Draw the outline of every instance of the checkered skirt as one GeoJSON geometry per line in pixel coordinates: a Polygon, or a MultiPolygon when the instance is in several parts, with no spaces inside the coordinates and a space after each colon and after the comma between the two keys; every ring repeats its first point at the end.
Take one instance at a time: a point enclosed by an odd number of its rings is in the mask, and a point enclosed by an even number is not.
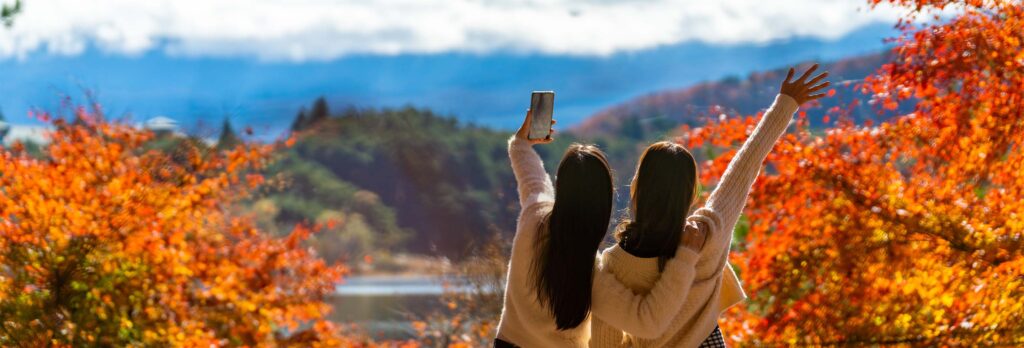
{"type": "Polygon", "coordinates": [[[714,330],[702,343],[699,347],[702,348],[725,348],[726,346],[722,333],[719,327],[717,325],[714,330]]]}
{"type": "MultiPolygon", "coordinates": [[[[698,348],[726,348],[723,335],[719,327],[717,325],[714,330],[702,343],[698,348]]],[[[498,348],[516,348],[519,347],[515,345],[500,339],[495,339],[493,347],[498,348]]]]}

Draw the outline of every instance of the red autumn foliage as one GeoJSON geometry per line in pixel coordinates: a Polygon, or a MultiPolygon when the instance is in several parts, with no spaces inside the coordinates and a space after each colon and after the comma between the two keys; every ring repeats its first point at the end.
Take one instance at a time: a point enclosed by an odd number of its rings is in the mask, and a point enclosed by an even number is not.
{"type": "MultiPolygon", "coordinates": [[[[754,345],[805,344],[819,345],[904,344],[924,346],[1024,345],[1024,151],[1024,5],[1016,1],[901,1],[890,2],[908,8],[908,14],[899,24],[904,34],[896,40],[893,60],[862,85],[879,111],[896,110],[900,103],[917,102],[912,112],[900,114],[883,124],[854,124],[841,108],[833,110],[840,119],[823,133],[810,131],[804,119],[779,141],[755,187],[745,211],[750,230],[731,257],[751,297],[749,304],[732,309],[722,323],[724,332],[734,343],[754,345]],[[943,8],[957,10],[955,17],[922,25],[911,20],[943,8]]],[[[684,129],[684,144],[722,152],[703,166],[702,177],[707,185],[719,177],[735,150],[753,128],[755,118],[716,120],[700,128],[684,129]]]]}

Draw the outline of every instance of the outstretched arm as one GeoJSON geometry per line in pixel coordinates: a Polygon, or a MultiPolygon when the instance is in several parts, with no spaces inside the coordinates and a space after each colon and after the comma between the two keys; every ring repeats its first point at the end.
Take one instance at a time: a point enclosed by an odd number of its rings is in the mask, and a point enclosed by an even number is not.
{"type": "Polygon", "coordinates": [[[761,165],[779,138],[783,134],[799,105],[823,97],[824,93],[818,92],[829,86],[829,82],[818,83],[828,75],[828,72],[822,73],[807,81],[807,77],[819,66],[815,64],[795,81],[791,81],[795,70],[791,68],[773,104],[761,119],[753,132],[730,162],[719,183],[710,195],[705,207],[695,213],[697,219],[713,225],[712,234],[730,234],[744,206],[753,183],[758,175],[761,165]]]}
{"type": "MultiPolygon", "coordinates": [[[[513,137],[509,139],[509,145],[508,150],[514,175],[517,182],[519,198],[521,209],[525,209],[529,206],[539,202],[546,201],[554,201],[554,191],[550,177],[544,169],[542,160],[532,147],[535,144],[546,144],[553,141],[550,133],[545,139],[530,140],[527,136],[532,119],[532,113],[528,111],[522,126],[513,137]]],[[[553,119],[552,125],[556,123],[553,119]]]]}
{"type": "Polygon", "coordinates": [[[699,256],[697,252],[703,242],[704,231],[696,224],[687,224],[682,244],[676,251],[676,255],[667,262],[660,278],[646,295],[638,295],[618,281],[615,276],[599,267],[595,272],[592,291],[592,315],[615,328],[641,338],[655,338],[661,336],[678,313],[687,298],[696,275],[695,265],[699,256]]]}

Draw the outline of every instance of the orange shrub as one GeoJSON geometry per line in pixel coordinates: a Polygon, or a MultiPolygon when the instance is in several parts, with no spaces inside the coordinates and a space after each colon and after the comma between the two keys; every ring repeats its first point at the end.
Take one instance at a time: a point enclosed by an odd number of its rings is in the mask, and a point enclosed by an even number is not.
{"type": "Polygon", "coordinates": [[[225,152],[207,151],[184,143],[173,153],[146,149],[154,134],[121,124],[104,122],[99,115],[78,108],[76,122],[52,121],[55,128],[42,156],[31,156],[19,145],[0,150],[0,302],[0,346],[342,346],[351,345],[325,317],[331,307],[323,301],[346,272],[344,265],[328,265],[301,246],[312,230],[301,226],[282,239],[260,233],[245,216],[231,213],[230,206],[263,181],[255,172],[264,166],[272,147],[267,145],[243,145],[225,152]]]}

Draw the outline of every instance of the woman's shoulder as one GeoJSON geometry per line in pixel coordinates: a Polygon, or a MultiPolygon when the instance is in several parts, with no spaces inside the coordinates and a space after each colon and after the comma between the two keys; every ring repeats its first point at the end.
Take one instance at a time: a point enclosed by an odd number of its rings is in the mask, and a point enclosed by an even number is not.
{"type": "Polygon", "coordinates": [[[554,203],[550,201],[541,200],[522,208],[520,215],[520,223],[527,219],[540,222],[547,218],[550,214],[553,208],[554,203]]]}
{"type": "Polygon", "coordinates": [[[656,279],[660,273],[657,257],[639,257],[631,254],[625,250],[617,243],[599,252],[600,270],[614,274],[619,281],[633,288],[650,282],[656,279]]]}
{"type": "Polygon", "coordinates": [[[527,206],[522,209],[518,220],[516,233],[513,244],[514,253],[517,250],[527,246],[534,248],[534,242],[544,229],[544,223],[547,219],[553,207],[553,202],[541,201],[527,206]]]}

